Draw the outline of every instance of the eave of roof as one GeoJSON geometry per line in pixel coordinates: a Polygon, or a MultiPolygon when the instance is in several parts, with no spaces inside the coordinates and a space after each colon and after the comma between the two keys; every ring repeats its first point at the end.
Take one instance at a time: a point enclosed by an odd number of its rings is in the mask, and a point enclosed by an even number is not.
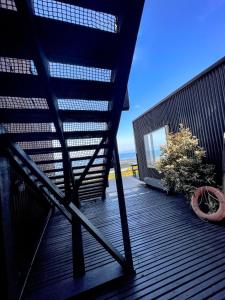
{"type": "Polygon", "coordinates": [[[133,123],[140,119],[141,118],[145,115],[152,111],[157,107],[163,103],[164,103],[170,99],[173,96],[179,92],[184,89],[188,86],[192,84],[197,80],[199,79],[219,66],[225,63],[225,56],[223,57],[213,64],[206,69],[201,72],[190,80],[178,88],[160,101],[154,105],[149,109],[133,120],[133,123]]]}

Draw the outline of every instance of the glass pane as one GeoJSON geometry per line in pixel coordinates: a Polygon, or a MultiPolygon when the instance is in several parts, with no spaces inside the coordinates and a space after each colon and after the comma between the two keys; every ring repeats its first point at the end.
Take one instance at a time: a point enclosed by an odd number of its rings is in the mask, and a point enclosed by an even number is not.
{"type": "Polygon", "coordinates": [[[144,137],[145,150],[147,165],[148,167],[152,167],[153,163],[152,151],[151,138],[151,134],[148,134],[144,135],[144,137]]]}
{"type": "Polygon", "coordinates": [[[158,159],[159,160],[161,152],[160,148],[161,146],[166,144],[166,132],[165,127],[163,127],[151,133],[152,135],[153,145],[154,157],[154,161],[155,163],[158,159]]]}

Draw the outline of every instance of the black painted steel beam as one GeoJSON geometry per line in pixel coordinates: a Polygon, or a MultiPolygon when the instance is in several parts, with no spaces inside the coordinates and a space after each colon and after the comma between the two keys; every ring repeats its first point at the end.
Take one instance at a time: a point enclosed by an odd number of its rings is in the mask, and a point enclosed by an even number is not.
{"type": "MultiPolygon", "coordinates": [[[[109,82],[101,82],[84,80],[80,80],[60,78],[50,78],[51,85],[56,97],[61,99],[62,98],[80,99],[95,100],[101,100],[108,101],[112,100],[113,94],[113,83],[109,82]]],[[[44,87],[42,84],[42,80],[38,76],[34,75],[21,74],[7,73],[0,73],[1,91],[1,96],[23,97],[46,98],[46,95],[44,87]],[[26,86],[26,89],[23,87],[26,86]]]]}
{"type": "Polygon", "coordinates": [[[82,183],[82,182],[85,178],[88,173],[89,170],[93,164],[94,161],[97,157],[100,150],[100,149],[105,148],[106,144],[104,144],[106,140],[106,139],[104,136],[101,141],[98,146],[97,146],[95,151],[92,157],[85,168],[84,172],[82,174],[79,179],[76,183],[77,187],[79,188],[79,187],[82,183]]]}
{"type": "MultiPolygon", "coordinates": [[[[21,132],[19,133],[8,133],[9,138],[17,142],[28,141],[40,141],[53,140],[57,140],[58,136],[56,132],[28,132],[28,133],[21,132]]],[[[97,130],[95,131],[78,131],[72,132],[74,131],[68,132],[64,132],[64,135],[66,139],[77,139],[96,138],[100,138],[108,135],[110,131],[106,130],[106,131],[97,130]]]]}
{"type": "Polygon", "coordinates": [[[132,254],[131,246],[127,216],[125,200],[121,171],[119,156],[117,142],[115,143],[114,156],[113,154],[114,160],[114,165],[116,182],[118,198],[120,214],[121,223],[123,240],[124,246],[124,250],[127,263],[127,266],[130,271],[134,270],[132,254]]]}
{"type": "MultiPolygon", "coordinates": [[[[119,35],[112,33],[87,27],[42,17],[36,15],[35,20],[38,30],[41,34],[42,47],[45,54],[49,61],[67,64],[74,64],[92,67],[111,69],[114,67],[117,57],[117,52],[119,40],[119,35]],[[90,51],[90,45],[92,45],[92,51],[90,51]],[[76,39],[72,38],[76,36],[76,39]]],[[[1,35],[1,43],[0,56],[19,57],[28,59],[32,59],[34,50],[32,46],[29,42],[29,37],[25,26],[17,12],[10,10],[0,10],[0,28],[7,28],[7,31],[3,31],[1,35]]]]}
{"type": "MultiPolygon", "coordinates": [[[[7,123],[49,123],[54,122],[54,117],[50,110],[42,109],[0,109],[0,118],[2,122],[7,123]]],[[[110,111],[96,111],[74,110],[58,110],[58,114],[61,122],[107,122],[111,115],[110,111]]]]}
{"type": "MultiPolygon", "coordinates": [[[[52,113],[56,130],[58,134],[62,149],[63,163],[64,168],[65,188],[65,192],[66,200],[70,202],[71,192],[71,183],[75,193],[75,184],[68,150],[67,149],[67,144],[66,140],[64,136],[63,127],[62,121],[60,117],[57,99],[53,88],[50,76],[49,63],[43,50],[41,44],[39,35],[37,32],[37,25],[34,19],[35,18],[34,13],[33,2],[30,0],[15,0],[16,5],[18,13],[23,19],[25,26],[27,26],[27,30],[30,42],[31,42],[34,48],[34,61],[37,71],[39,77],[44,88],[45,93],[45,97],[48,103],[49,108],[52,113]]],[[[83,274],[85,270],[82,239],[81,226],[77,222],[76,234],[76,238],[78,242],[77,248],[80,253],[79,260],[75,263],[77,263],[77,271],[78,275],[83,274]]],[[[76,201],[76,205],[79,206],[79,200],[77,197],[76,201]]]]}
{"type": "Polygon", "coordinates": [[[24,164],[25,168],[22,170],[28,170],[26,175],[29,175],[31,171],[34,176],[30,177],[31,178],[35,177],[38,179],[33,181],[36,185],[38,180],[41,184],[42,189],[44,189],[46,194],[48,193],[48,197],[50,201],[60,209],[61,205],[62,205],[72,217],[72,222],[75,217],[84,227],[104,248],[112,257],[124,267],[126,267],[126,262],[124,258],[117,249],[112,246],[105,238],[101,233],[83,214],[72,202],[68,203],[65,199],[64,195],[51,181],[36,165],[25,153],[19,146],[14,143],[9,143],[8,146],[7,151],[11,159],[18,162],[18,158],[21,160],[22,164],[20,164],[20,169],[24,164]]]}
{"type": "Polygon", "coordinates": [[[121,41],[119,57],[118,62],[117,61],[118,66],[114,81],[115,93],[113,98],[112,107],[111,132],[109,139],[109,147],[108,156],[109,158],[107,162],[105,181],[105,186],[107,186],[108,179],[108,175],[111,165],[111,160],[112,156],[115,146],[115,139],[118,129],[122,111],[127,92],[127,85],[135,47],[140,21],[144,4],[144,0],[133,0],[129,2],[129,9],[127,10],[126,19],[123,23],[121,19],[119,19],[120,25],[120,31],[121,41]]]}
{"type": "Polygon", "coordinates": [[[128,4],[130,3],[125,0],[121,1],[122,0],[111,0],[106,2],[104,1],[98,0],[93,2],[92,0],[60,0],[61,2],[65,2],[69,4],[78,6],[82,7],[96,11],[104,12],[105,13],[119,15],[124,13],[126,9],[126,5],[130,5],[128,4]]]}

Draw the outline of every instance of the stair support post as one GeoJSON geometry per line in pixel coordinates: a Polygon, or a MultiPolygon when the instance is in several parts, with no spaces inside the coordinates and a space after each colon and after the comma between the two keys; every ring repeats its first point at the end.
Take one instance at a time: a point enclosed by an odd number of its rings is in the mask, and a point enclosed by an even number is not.
{"type": "Polygon", "coordinates": [[[117,190],[120,215],[121,222],[122,232],[124,247],[126,262],[126,267],[128,272],[134,272],[133,260],[132,255],[131,245],[129,231],[127,216],[125,200],[123,185],[121,171],[119,157],[118,150],[117,141],[115,141],[115,147],[113,152],[114,164],[116,183],[117,190]]]}
{"type": "MultiPolygon", "coordinates": [[[[82,226],[78,219],[74,216],[72,216],[72,246],[73,266],[73,276],[76,277],[80,277],[84,275],[85,273],[85,266],[83,248],[83,247],[82,226]]],[[[75,195],[71,195],[69,203],[70,202],[74,202],[74,204],[78,207],[76,208],[80,208],[80,203],[79,199],[78,190],[74,191],[75,195]]]]}

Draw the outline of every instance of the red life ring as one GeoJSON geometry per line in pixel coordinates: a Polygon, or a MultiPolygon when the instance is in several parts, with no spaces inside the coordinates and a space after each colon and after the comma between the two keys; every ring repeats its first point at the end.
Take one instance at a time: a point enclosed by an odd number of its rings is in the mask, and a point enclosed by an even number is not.
{"type": "Polygon", "coordinates": [[[225,216],[225,196],[222,192],[217,189],[213,187],[207,186],[202,186],[204,187],[197,188],[193,195],[191,199],[191,205],[194,211],[198,216],[198,217],[202,219],[206,219],[210,221],[221,221],[225,216]],[[199,203],[198,201],[199,197],[205,192],[209,192],[213,194],[218,200],[219,204],[219,208],[218,209],[215,213],[210,214],[204,213],[199,207],[199,203]]]}

